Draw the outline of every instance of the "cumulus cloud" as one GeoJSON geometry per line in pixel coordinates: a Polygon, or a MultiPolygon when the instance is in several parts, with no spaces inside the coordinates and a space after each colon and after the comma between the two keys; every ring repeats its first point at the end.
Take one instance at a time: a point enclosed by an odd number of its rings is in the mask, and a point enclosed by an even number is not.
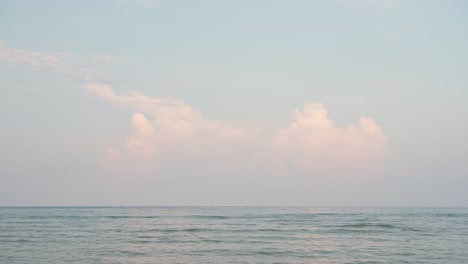
{"type": "Polygon", "coordinates": [[[183,162],[203,163],[215,158],[224,157],[231,160],[227,163],[232,163],[234,159],[243,158],[241,152],[247,141],[246,137],[248,128],[233,124],[206,119],[201,113],[193,109],[190,105],[178,100],[152,97],[133,91],[123,95],[118,94],[108,85],[90,83],[83,86],[88,90],[106,100],[137,111],[133,116],[131,121],[133,129],[125,144],[115,147],[111,147],[107,156],[104,160],[109,163],[122,164],[126,166],[134,166],[128,163],[134,162],[136,157],[141,160],[146,160],[155,168],[166,161],[177,159],[183,162]],[[111,157],[115,155],[117,149],[119,158],[112,161],[111,157]],[[126,158],[126,162],[122,162],[122,156],[126,158]]]}
{"type": "MultiPolygon", "coordinates": [[[[328,116],[327,110],[323,104],[305,104],[303,109],[294,110],[291,122],[273,133],[268,130],[210,120],[184,102],[172,99],[154,98],[138,92],[130,92],[124,95],[119,95],[108,85],[89,83],[84,86],[104,99],[138,111],[132,118],[133,131],[125,143],[117,147],[110,147],[106,159],[110,163],[117,152],[120,159],[112,165],[131,164],[135,162],[134,157],[139,157],[138,162],[145,160],[150,164],[168,164],[176,160],[182,165],[197,164],[197,169],[204,169],[215,162],[225,164],[224,170],[238,170],[243,167],[278,175],[301,175],[319,178],[323,176],[332,177],[351,175],[374,176],[378,174],[382,166],[384,149],[387,141],[387,137],[380,126],[371,117],[361,117],[358,123],[342,127],[336,126],[328,116]]],[[[153,166],[153,173],[157,174],[157,166],[153,166]]]]}
{"type": "Polygon", "coordinates": [[[148,96],[136,91],[132,91],[125,95],[120,95],[114,92],[110,86],[101,84],[92,83],[84,84],[85,89],[95,93],[107,101],[118,103],[123,106],[148,114],[153,118],[152,122],[159,132],[174,136],[181,137],[188,136],[196,134],[219,138],[234,138],[243,133],[241,129],[229,124],[209,120],[205,119],[201,113],[195,110],[189,105],[179,100],[162,98],[156,98],[148,96]]]}
{"type": "Polygon", "coordinates": [[[357,125],[351,124],[344,127],[335,126],[328,116],[325,106],[320,104],[305,104],[303,110],[295,110],[292,122],[287,126],[279,130],[270,141],[263,156],[275,170],[285,173],[294,172],[306,175],[347,175],[359,173],[364,176],[373,175],[382,164],[382,157],[387,138],[380,127],[371,117],[361,117],[357,125]]]}
{"type": "MultiPolygon", "coordinates": [[[[211,120],[185,102],[175,99],[152,97],[137,91],[130,91],[124,94],[117,93],[110,85],[95,82],[97,78],[84,68],[77,67],[74,63],[74,56],[66,53],[46,53],[10,48],[0,41],[0,60],[25,64],[79,81],[85,89],[107,101],[129,109],[134,112],[131,120],[132,130],[125,141],[109,147],[101,159],[103,166],[117,174],[122,173],[160,177],[162,171],[167,172],[182,170],[187,173],[223,175],[227,173],[236,174],[300,175],[318,179],[347,177],[351,176],[368,177],[378,175],[382,168],[387,137],[375,120],[370,117],[361,117],[357,123],[338,127],[329,117],[325,105],[320,103],[307,103],[300,109],[293,111],[291,121],[280,128],[275,130],[265,127],[211,120]]],[[[114,57],[105,57],[105,60],[114,61],[114,57]]]]}

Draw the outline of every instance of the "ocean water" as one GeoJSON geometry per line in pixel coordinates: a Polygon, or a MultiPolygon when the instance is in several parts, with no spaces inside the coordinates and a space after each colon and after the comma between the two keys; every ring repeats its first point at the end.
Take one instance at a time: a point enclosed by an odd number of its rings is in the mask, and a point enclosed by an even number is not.
{"type": "Polygon", "coordinates": [[[220,263],[468,263],[468,209],[454,208],[326,208],[304,207],[159,207],[43,208],[14,208],[2,207],[0,211],[0,263],[220,263]]]}

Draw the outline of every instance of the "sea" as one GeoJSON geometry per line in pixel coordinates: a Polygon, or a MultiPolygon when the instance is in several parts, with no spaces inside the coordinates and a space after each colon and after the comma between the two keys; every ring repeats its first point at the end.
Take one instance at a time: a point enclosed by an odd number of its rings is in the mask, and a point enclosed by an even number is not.
{"type": "Polygon", "coordinates": [[[0,263],[214,263],[450,263],[468,263],[468,208],[381,208],[297,207],[0,207],[0,263]]]}

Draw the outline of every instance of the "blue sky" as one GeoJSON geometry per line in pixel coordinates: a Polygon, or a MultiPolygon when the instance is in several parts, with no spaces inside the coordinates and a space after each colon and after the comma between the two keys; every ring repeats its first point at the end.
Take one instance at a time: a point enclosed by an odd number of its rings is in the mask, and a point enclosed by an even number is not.
{"type": "Polygon", "coordinates": [[[466,1],[337,0],[312,1],[166,1],[136,0],[104,1],[0,1],[0,153],[0,205],[300,205],[467,206],[468,167],[465,163],[468,157],[468,110],[468,5],[466,1]]]}

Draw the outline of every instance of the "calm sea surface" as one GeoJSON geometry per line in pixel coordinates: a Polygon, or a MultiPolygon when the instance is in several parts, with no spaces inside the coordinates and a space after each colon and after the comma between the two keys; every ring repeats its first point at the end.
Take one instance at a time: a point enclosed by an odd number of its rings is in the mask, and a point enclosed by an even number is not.
{"type": "Polygon", "coordinates": [[[324,208],[302,207],[124,207],[84,208],[0,208],[0,263],[226,263],[468,263],[468,209],[452,208],[324,208]]]}

